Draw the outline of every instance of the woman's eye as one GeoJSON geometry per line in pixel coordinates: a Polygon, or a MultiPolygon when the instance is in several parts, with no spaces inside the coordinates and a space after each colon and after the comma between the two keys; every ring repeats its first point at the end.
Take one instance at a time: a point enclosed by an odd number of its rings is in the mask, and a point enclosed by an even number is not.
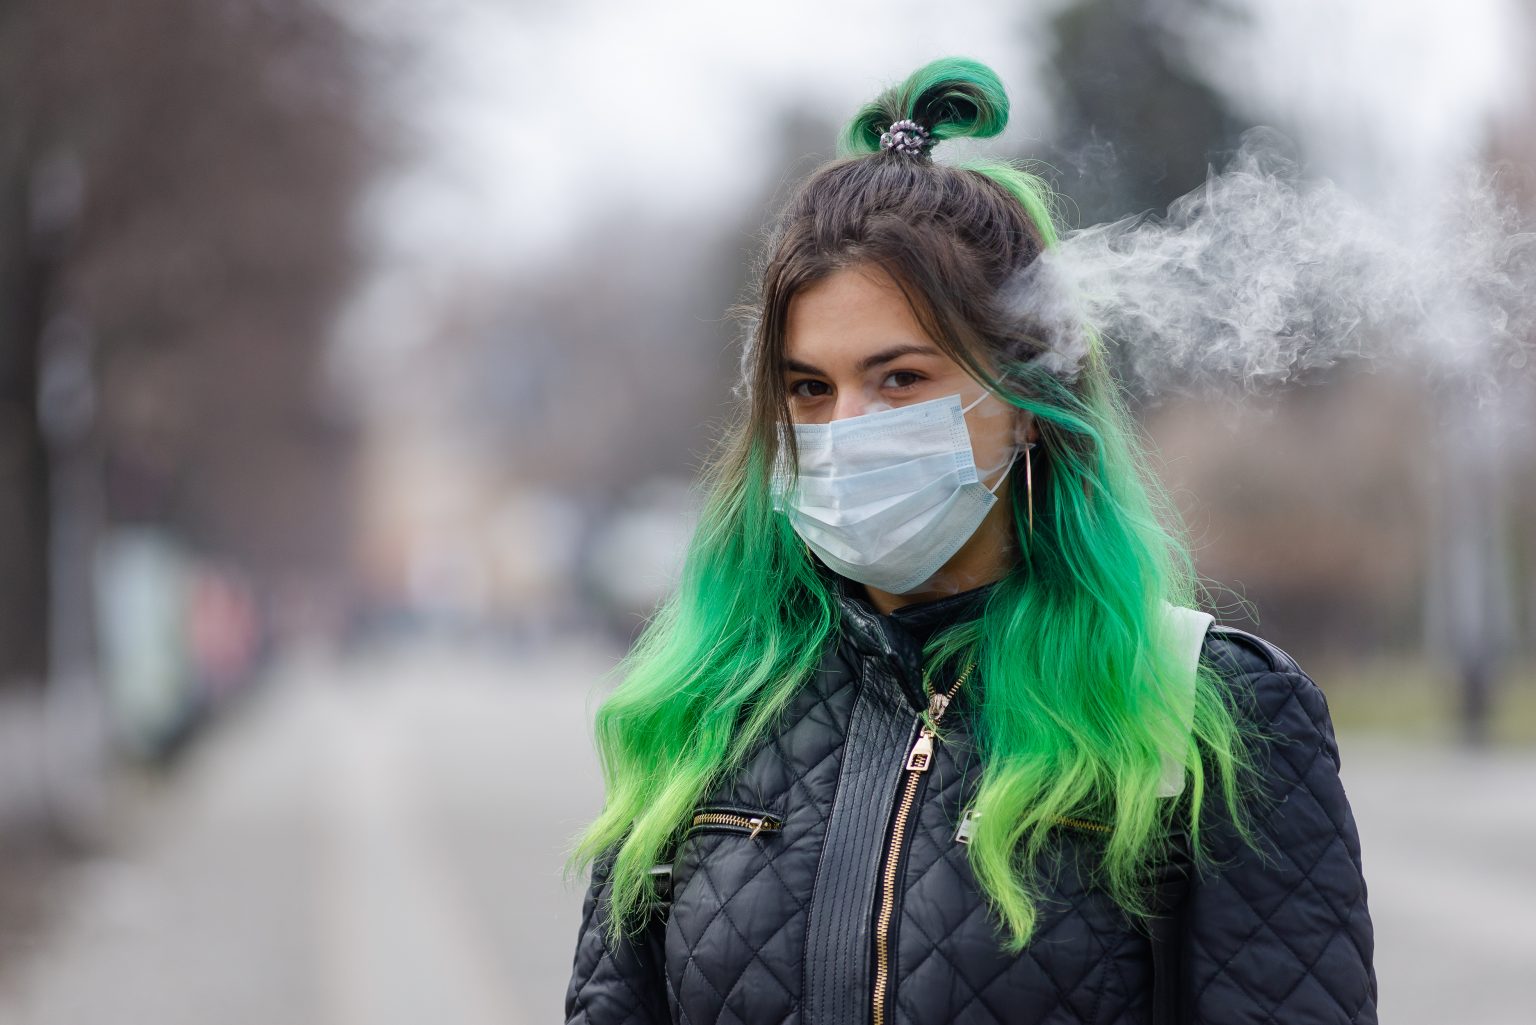
{"type": "Polygon", "coordinates": [[[812,379],[804,379],[793,383],[790,387],[790,392],[794,395],[801,398],[817,398],[829,393],[829,388],[825,382],[812,379]]]}
{"type": "Polygon", "coordinates": [[[899,390],[907,388],[912,386],[922,379],[922,375],[909,371],[897,371],[888,375],[883,386],[899,390]]]}

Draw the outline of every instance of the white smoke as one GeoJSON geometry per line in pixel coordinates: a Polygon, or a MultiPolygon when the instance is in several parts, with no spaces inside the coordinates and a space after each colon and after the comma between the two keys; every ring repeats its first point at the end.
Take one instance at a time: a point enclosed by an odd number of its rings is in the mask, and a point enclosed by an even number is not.
{"type": "Polygon", "coordinates": [[[1288,143],[1277,131],[1251,130],[1228,167],[1171,205],[1165,216],[1139,215],[1070,232],[1010,294],[1014,311],[1042,322],[1052,349],[1042,358],[1054,371],[1071,375],[1087,350],[1080,323],[1091,324],[1116,352],[1126,383],[1144,395],[1234,387],[1257,391],[1282,386],[1343,362],[1416,364],[1437,381],[1450,376],[1480,392],[1528,366],[1536,315],[1536,234],[1520,230],[1519,217],[1485,172],[1469,170],[1440,195],[1417,197],[1414,203],[1378,208],[1325,179],[1306,176],[1288,154],[1288,143]]]}

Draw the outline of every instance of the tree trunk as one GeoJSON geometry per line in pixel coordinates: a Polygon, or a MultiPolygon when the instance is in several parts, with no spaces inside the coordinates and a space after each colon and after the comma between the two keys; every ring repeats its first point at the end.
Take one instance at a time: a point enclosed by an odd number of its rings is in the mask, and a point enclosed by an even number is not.
{"type": "Polygon", "coordinates": [[[35,248],[31,221],[32,115],[30,92],[22,81],[28,4],[17,3],[0,19],[0,133],[0,688],[39,687],[47,672],[49,585],[49,491],[46,450],[38,415],[38,353],[50,271],[49,260],[35,248]]]}

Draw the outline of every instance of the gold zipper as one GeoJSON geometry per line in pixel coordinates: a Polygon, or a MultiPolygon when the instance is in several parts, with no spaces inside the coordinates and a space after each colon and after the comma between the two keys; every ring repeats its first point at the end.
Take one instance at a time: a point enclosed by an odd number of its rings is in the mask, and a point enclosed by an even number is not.
{"type": "MultiPolygon", "coordinates": [[[[980,818],[981,813],[973,809],[968,809],[963,813],[953,839],[959,843],[969,843],[977,820],[980,818]]],[[[1113,827],[1100,822],[1065,816],[1055,816],[1054,820],[1056,824],[1105,833],[1113,833],[1113,827]]]]}
{"type": "Polygon", "coordinates": [[[756,838],[760,833],[776,831],[780,828],[780,824],[770,816],[752,816],[730,813],[718,813],[712,812],[696,814],[692,820],[692,827],[707,826],[724,826],[738,828],[749,831],[749,838],[756,838]]]}
{"type": "Polygon", "coordinates": [[[906,773],[882,870],[882,898],[876,921],[876,960],[872,999],[872,1025],[884,1025],[886,997],[890,981],[890,930],[895,908],[895,889],[906,827],[923,773],[931,767],[938,724],[953,697],[975,668],[973,661],[944,694],[932,693],[926,713],[919,717],[919,734],[909,752],[905,768],[906,773]]]}
{"type": "Polygon", "coordinates": [[[1107,833],[1113,833],[1113,828],[1105,824],[1077,818],[1061,816],[1056,816],[1056,823],[1078,828],[1107,833]]]}

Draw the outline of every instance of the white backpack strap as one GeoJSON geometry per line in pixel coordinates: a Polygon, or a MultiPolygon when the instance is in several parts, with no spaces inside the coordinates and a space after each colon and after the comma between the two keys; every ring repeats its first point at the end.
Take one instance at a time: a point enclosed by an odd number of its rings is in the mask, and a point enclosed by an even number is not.
{"type": "MultiPolygon", "coordinates": [[[[1215,618],[1210,614],[1164,602],[1166,635],[1180,666],[1179,685],[1176,697],[1180,728],[1176,735],[1182,740],[1192,730],[1195,698],[1196,671],[1206,632],[1215,618]]],[[[1184,751],[1164,751],[1163,770],[1158,791],[1158,797],[1174,797],[1182,793],[1185,783],[1184,751]]]]}

